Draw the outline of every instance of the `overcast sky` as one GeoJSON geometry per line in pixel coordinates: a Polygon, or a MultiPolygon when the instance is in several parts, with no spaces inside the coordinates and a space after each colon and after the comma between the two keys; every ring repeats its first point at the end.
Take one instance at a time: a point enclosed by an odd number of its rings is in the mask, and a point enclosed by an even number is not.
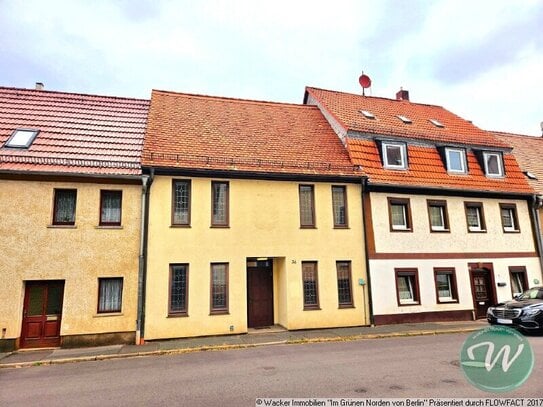
{"type": "Polygon", "coordinates": [[[148,98],[152,89],[285,102],[302,103],[305,85],[360,94],[358,78],[363,70],[372,80],[371,96],[393,97],[400,87],[409,90],[412,101],[440,105],[486,129],[541,135],[540,123],[543,119],[543,1],[468,0],[310,1],[283,0],[263,1],[176,1],[124,0],[112,1],[0,0],[0,85],[31,88],[39,80],[50,90],[148,98]]]}

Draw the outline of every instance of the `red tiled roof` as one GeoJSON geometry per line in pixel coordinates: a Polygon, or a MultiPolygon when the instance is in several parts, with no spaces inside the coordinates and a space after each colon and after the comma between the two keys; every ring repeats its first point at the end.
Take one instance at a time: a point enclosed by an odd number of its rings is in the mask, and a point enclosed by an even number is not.
{"type": "Polygon", "coordinates": [[[354,168],[345,149],[317,107],[312,106],[245,100],[178,93],[153,90],[142,161],[143,166],[192,169],[204,169],[294,174],[339,175],[361,175],[354,168]]]}
{"type": "Polygon", "coordinates": [[[529,172],[536,176],[537,180],[528,179],[529,184],[531,185],[538,194],[543,194],[543,137],[538,137],[501,132],[493,131],[492,133],[504,142],[514,147],[512,152],[523,171],[529,172]]]}
{"type": "Polygon", "coordinates": [[[397,185],[411,187],[422,187],[455,190],[473,190],[490,192],[530,194],[534,192],[527,183],[512,154],[504,154],[504,163],[506,170],[506,178],[490,178],[485,176],[473,152],[467,152],[469,174],[461,175],[452,175],[448,173],[436,147],[426,146],[408,145],[409,170],[395,170],[385,169],[382,164],[377,146],[374,140],[347,138],[347,145],[353,164],[362,166],[371,183],[382,185],[397,185]]]}
{"type": "Polygon", "coordinates": [[[327,110],[339,123],[346,130],[350,130],[359,132],[419,139],[452,144],[487,146],[502,148],[507,148],[506,144],[498,140],[489,133],[477,127],[468,121],[439,106],[414,103],[409,101],[375,97],[370,97],[348,93],[320,89],[307,86],[306,92],[315,98],[320,106],[327,110]],[[375,115],[375,119],[367,119],[359,110],[366,110],[375,115]],[[396,115],[403,115],[411,120],[412,124],[404,124],[396,115]],[[443,124],[443,128],[437,127],[428,120],[435,119],[443,124]]]}
{"type": "Polygon", "coordinates": [[[147,100],[36,90],[0,87],[0,171],[25,171],[59,173],[113,175],[134,175],[141,174],[140,158],[149,105],[147,100]],[[40,130],[29,149],[9,148],[4,146],[14,130],[23,128],[40,130]]]}

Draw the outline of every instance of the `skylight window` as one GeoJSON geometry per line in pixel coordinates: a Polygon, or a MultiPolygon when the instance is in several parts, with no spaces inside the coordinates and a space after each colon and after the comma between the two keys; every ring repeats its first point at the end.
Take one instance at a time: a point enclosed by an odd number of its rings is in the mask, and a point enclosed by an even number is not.
{"type": "Polygon", "coordinates": [[[412,123],[411,119],[410,119],[405,116],[401,115],[397,115],[396,117],[400,119],[400,120],[406,124],[410,124],[412,123]]]}
{"type": "Polygon", "coordinates": [[[525,176],[529,179],[534,180],[538,180],[537,176],[531,172],[527,171],[526,171],[524,172],[523,172],[525,176]]]}
{"type": "Polygon", "coordinates": [[[26,129],[16,129],[12,134],[8,140],[5,144],[5,147],[16,148],[21,148],[28,149],[32,143],[40,130],[26,129]]]}
{"type": "Polygon", "coordinates": [[[430,122],[435,126],[439,128],[443,128],[445,127],[442,123],[435,119],[429,119],[430,122]]]}
{"type": "Polygon", "coordinates": [[[366,110],[360,110],[360,114],[361,112],[366,118],[371,119],[375,119],[375,115],[370,112],[366,110]]]}

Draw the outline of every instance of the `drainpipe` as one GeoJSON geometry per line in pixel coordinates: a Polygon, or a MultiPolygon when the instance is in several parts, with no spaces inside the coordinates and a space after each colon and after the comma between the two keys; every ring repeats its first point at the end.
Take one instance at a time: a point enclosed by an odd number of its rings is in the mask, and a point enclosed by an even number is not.
{"type": "Polygon", "coordinates": [[[136,345],[144,344],[145,303],[146,279],[146,259],[147,245],[149,205],[149,191],[153,180],[154,170],[152,169],[150,175],[142,175],[141,215],[140,238],[139,260],[138,279],[138,295],[137,310],[136,333],[136,345]]]}
{"type": "Polygon", "coordinates": [[[371,283],[371,279],[370,264],[368,254],[368,235],[367,228],[372,226],[370,225],[366,225],[366,216],[365,216],[367,208],[366,209],[365,201],[366,191],[368,183],[368,177],[363,177],[361,181],[362,215],[363,229],[364,237],[365,257],[367,284],[368,299],[369,309],[370,325],[374,327],[374,317],[372,300],[371,283]]]}
{"type": "Polygon", "coordinates": [[[532,203],[530,206],[530,211],[532,223],[532,228],[536,239],[537,247],[542,275],[543,279],[543,244],[541,234],[541,226],[539,214],[539,210],[542,206],[542,196],[532,195],[532,203]]]}

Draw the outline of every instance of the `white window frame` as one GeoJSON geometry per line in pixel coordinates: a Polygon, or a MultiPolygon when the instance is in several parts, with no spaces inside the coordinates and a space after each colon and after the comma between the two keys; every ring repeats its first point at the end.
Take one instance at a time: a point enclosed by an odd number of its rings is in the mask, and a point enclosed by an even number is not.
{"type": "Polygon", "coordinates": [[[501,153],[495,152],[483,152],[483,156],[484,166],[486,176],[491,177],[504,177],[503,157],[501,153]],[[498,169],[498,173],[491,173],[489,172],[488,163],[488,159],[493,156],[497,157],[498,169]]]}
{"type": "Polygon", "coordinates": [[[502,222],[503,230],[505,232],[519,232],[520,230],[519,226],[517,223],[518,219],[517,217],[518,215],[516,211],[516,207],[506,206],[500,206],[500,214],[502,222]],[[510,217],[512,226],[505,226],[505,223],[503,219],[503,211],[506,211],[510,217]]]}
{"type": "Polygon", "coordinates": [[[445,206],[437,205],[433,204],[429,204],[428,206],[430,222],[430,227],[432,231],[446,231],[447,229],[445,214],[445,206]],[[432,208],[437,208],[439,211],[441,221],[441,225],[433,225],[432,222],[432,208]]]}
{"type": "Polygon", "coordinates": [[[439,285],[437,288],[439,302],[453,302],[457,300],[453,297],[452,273],[436,272],[436,285],[438,282],[438,276],[445,276],[447,280],[449,296],[441,296],[440,294],[439,285]]]}
{"type": "Polygon", "coordinates": [[[482,223],[482,220],[481,207],[473,205],[471,206],[467,206],[466,208],[466,212],[467,212],[471,209],[475,209],[477,214],[478,226],[470,226],[469,223],[469,218],[467,213],[466,215],[468,223],[468,230],[471,232],[479,232],[484,231],[482,223]]]}
{"type": "Polygon", "coordinates": [[[447,171],[453,173],[460,173],[464,174],[467,172],[466,157],[465,150],[461,149],[451,148],[445,148],[447,167],[447,171]],[[457,169],[451,168],[451,153],[459,153],[461,157],[461,169],[457,169]]]}
{"type": "Polygon", "coordinates": [[[406,144],[402,143],[384,142],[382,144],[383,161],[385,168],[392,169],[403,169],[401,170],[407,169],[407,149],[406,144]],[[389,147],[400,148],[401,164],[392,164],[388,162],[387,150],[389,147]]]}
{"type": "Polygon", "coordinates": [[[37,135],[40,130],[32,129],[16,129],[11,135],[4,145],[5,147],[12,148],[28,149],[33,142],[37,135]]]}

